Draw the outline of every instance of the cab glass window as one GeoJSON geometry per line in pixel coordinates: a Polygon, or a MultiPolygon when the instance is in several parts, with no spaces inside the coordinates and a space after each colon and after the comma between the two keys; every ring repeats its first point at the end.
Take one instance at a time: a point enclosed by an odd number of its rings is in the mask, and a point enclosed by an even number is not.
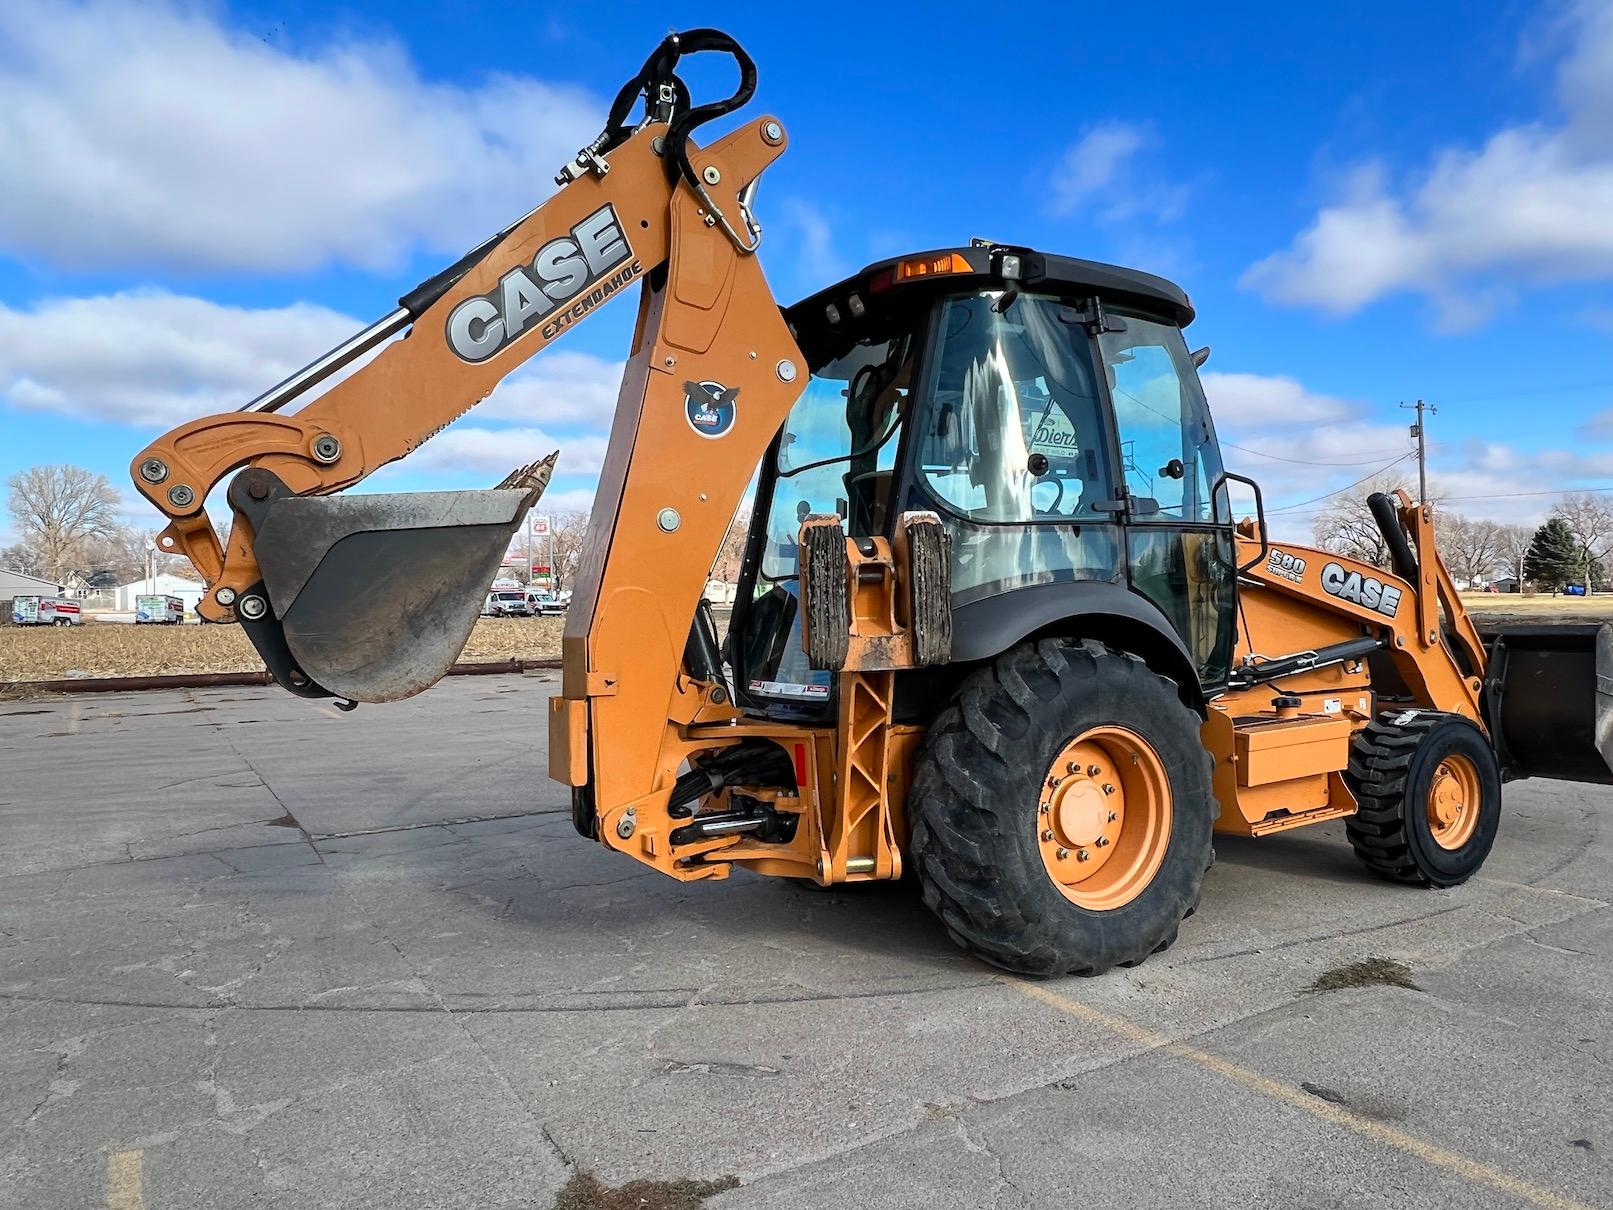
{"type": "Polygon", "coordinates": [[[1155,501],[1157,512],[1145,507],[1133,510],[1133,518],[1140,521],[1210,522],[1218,515],[1211,491],[1223,469],[1205,401],[1180,328],[1134,315],[1119,314],[1123,330],[1103,332],[1098,343],[1113,402],[1120,442],[1123,478],[1129,493],[1141,501],[1155,501]]]}
{"type": "Polygon", "coordinates": [[[946,300],[941,308],[937,338],[925,390],[925,419],[917,450],[918,471],[931,492],[953,511],[975,521],[1004,523],[1099,519],[1102,513],[1093,506],[1113,497],[1100,400],[1088,339],[1079,310],[1050,297],[1022,295],[999,311],[1000,294],[992,292],[946,300]]]}

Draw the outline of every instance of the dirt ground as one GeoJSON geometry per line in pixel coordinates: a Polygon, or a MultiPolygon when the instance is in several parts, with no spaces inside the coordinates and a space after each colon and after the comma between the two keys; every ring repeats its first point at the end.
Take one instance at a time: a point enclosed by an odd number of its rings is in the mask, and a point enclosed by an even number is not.
{"type": "MultiPolygon", "coordinates": [[[[193,624],[162,626],[91,621],[74,628],[0,626],[0,683],[90,677],[129,676],[260,670],[263,666],[242,630],[236,626],[193,624]]],[[[554,657],[559,655],[563,618],[480,618],[461,658],[466,663],[554,657]]]]}

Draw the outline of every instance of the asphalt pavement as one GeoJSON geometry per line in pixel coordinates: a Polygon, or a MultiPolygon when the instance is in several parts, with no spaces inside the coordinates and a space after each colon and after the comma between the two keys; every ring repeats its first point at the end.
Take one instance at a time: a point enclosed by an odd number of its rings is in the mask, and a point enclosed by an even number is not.
{"type": "MultiPolygon", "coordinates": [[[[1388,886],[1359,869],[1337,825],[1252,842],[1221,838],[1202,904],[1175,948],[1128,972],[1029,985],[966,958],[905,887],[820,892],[753,876],[682,886],[576,836],[562,789],[545,777],[547,675],[456,678],[407,703],[347,714],[264,687],[0,701],[0,1206],[24,1208],[549,1207],[588,1172],[603,1190],[635,1181],[738,1180],[708,1207],[1329,1206],[1613,1205],[1613,789],[1535,781],[1508,786],[1502,837],[1480,878],[1449,892],[1388,886]]],[[[678,1205],[670,1186],[645,1185],[650,1205],[678,1205]]]]}

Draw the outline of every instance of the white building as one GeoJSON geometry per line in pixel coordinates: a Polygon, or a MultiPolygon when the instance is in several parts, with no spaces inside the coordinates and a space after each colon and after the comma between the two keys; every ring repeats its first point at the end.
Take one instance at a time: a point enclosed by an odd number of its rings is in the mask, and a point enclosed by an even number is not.
{"type": "Polygon", "coordinates": [[[136,607],[136,598],[141,595],[154,594],[172,595],[184,601],[187,612],[193,612],[205,590],[205,585],[198,581],[187,579],[168,573],[161,573],[153,579],[145,578],[120,586],[115,591],[115,609],[122,612],[133,612],[136,607]]]}
{"type": "Polygon", "coordinates": [[[58,596],[62,586],[56,582],[23,573],[0,569],[0,600],[11,600],[18,596],[58,596]]]}

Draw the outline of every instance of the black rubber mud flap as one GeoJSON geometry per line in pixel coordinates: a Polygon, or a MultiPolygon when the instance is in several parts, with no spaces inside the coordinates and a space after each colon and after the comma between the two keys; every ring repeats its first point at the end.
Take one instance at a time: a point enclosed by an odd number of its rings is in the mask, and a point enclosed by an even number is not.
{"type": "MultiPolygon", "coordinates": [[[[248,631],[278,682],[306,697],[311,689],[358,702],[388,702],[413,696],[441,679],[461,654],[513,535],[548,481],[547,472],[520,486],[478,491],[302,497],[290,495],[276,477],[257,469],[237,477],[230,500],[254,524],[254,547],[270,612],[248,631]],[[289,652],[297,675],[281,676],[285,666],[284,654],[289,652]]],[[[245,619],[247,598],[243,596],[236,610],[245,619]]]]}
{"type": "Polygon", "coordinates": [[[1613,627],[1606,624],[1507,624],[1488,626],[1478,626],[1489,652],[1484,701],[1486,718],[1504,775],[1509,779],[1535,776],[1613,785],[1613,627]]]}
{"type": "Polygon", "coordinates": [[[944,665],[951,661],[953,620],[950,584],[950,546],[948,534],[938,515],[930,512],[904,513],[900,524],[904,553],[898,556],[900,562],[904,559],[910,597],[908,604],[916,664],[920,666],[944,665]]]}
{"type": "Polygon", "coordinates": [[[805,518],[800,533],[799,592],[804,603],[803,645],[811,669],[843,670],[848,656],[851,620],[851,602],[848,579],[849,569],[845,535],[838,516],[813,514],[805,518]]]}

